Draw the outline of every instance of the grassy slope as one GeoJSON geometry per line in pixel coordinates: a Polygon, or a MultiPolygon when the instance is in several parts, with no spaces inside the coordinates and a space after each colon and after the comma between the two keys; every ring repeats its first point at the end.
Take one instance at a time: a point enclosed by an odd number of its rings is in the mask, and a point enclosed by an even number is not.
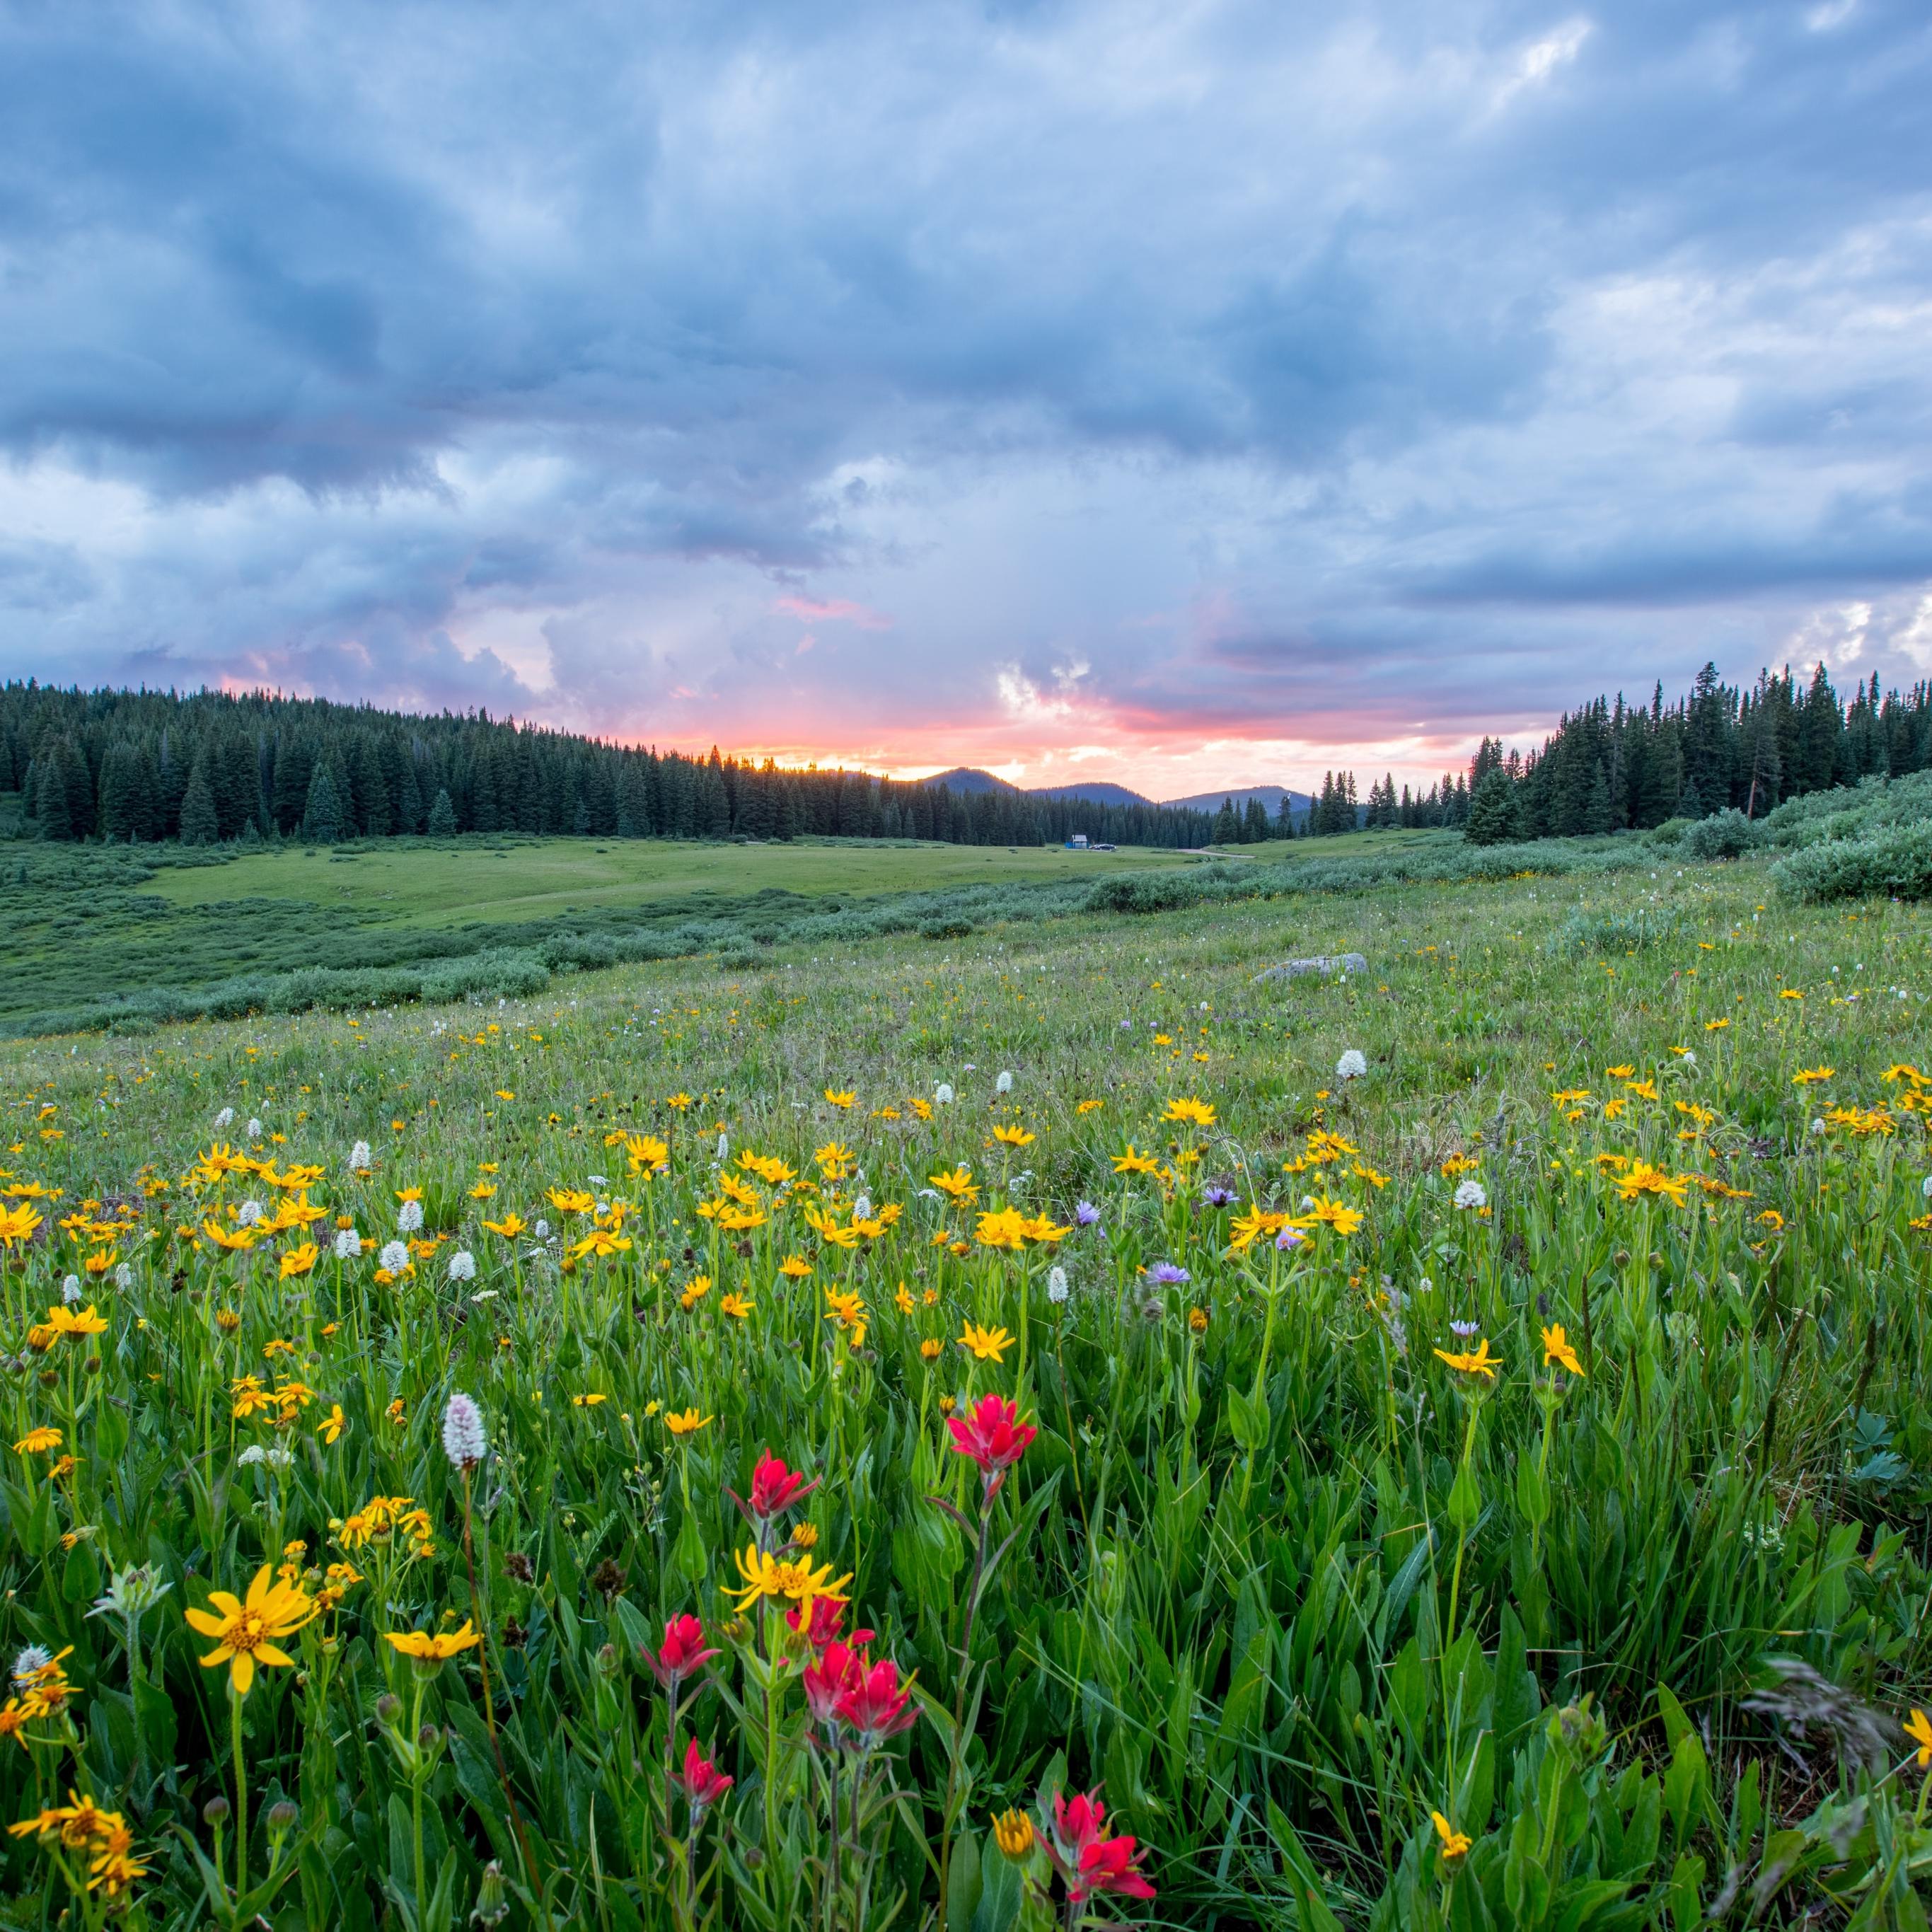
{"type": "MultiPolygon", "coordinates": [[[[577,1611],[530,1654],[515,1754],[589,1727],[590,1659],[621,1635],[585,1579],[612,1563],[645,1622],[716,1610],[742,1538],[718,1493],[766,1443],[835,1477],[813,1504],[880,1649],[950,1688],[949,1585],[916,1540],[933,1474],[908,1444],[937,1436],[920,1334],[956,1333],[962,1316],[1014,1324],[1018,1269],[932,1247],[923,1176],[956,1160],[991,1186],[1017,1161],[986,1140],[994,1072],[1012,1068],[1013,1115],[1036,1133],[1028,1200],[1105,1204],[1108,1236],[1088,1231],[1059,1251],[1077,1287],[1063,1318],[1034,1274],[1030,1406],[1047,1430],[1013,1495],[1034,1496],[1048,1466],[1061,1486],[1023,1559],[1011,1561],[982,1624],[980,1655],[995,1658],[974,1820],[1026,1799],[1043,1763],[1066,1748],[1076,1781],[1103,1778],[1123,1828],[1157,1849],[1165,1923],[1304,1923],[1278,1860],[1228,1821],[1279,1804],[1351,1922],[1444,1801],[1498,1852],[1513,1801],[1507,1757],[1478,1801],[1459,1782],[1490,1731],[1484,1659],[1533,1615],[1528,1670],[1552,1702],[1589,1690],[1624,1750],[1658,1739],[1653,1687],[1673,1683],[1709,1729],[1720,1820],[1739,1762],[1769,1766],[1774,1822],[1802,1816],[1816,1796],[1736,1695],[1767,1648],[1797,1652],[1888,1708],[1924,1700],[1923,1549],[1932,1416],[1923,1389],[1924,1138],[1914,1120],[1896,1140],[1817,1140],[1805,1123],[1828,1102],[1895,1096],[1880,1075],[1892,1060],[1923,1057],[1926,915],[1912,908],[1786,910],[1770,900],[1762,867],[1624,880],[1378,889],[1349,897],[996,929],[963,945],[872,940],[739,980],[692,962],[578,976],[553,996],[486,1015],[404,1008],[0,1046],[13,1166],[81,1195],[124,1192],[152,1160],[178,1174],[218,1109],[260,1114],[283,1160],[316,1160],[322,1201],[384,1231],[392,1190],[425,1186],[431,1223],[477,1252],[487,1320],[450,1316],[451,1293],[431,1267],[410,1289],[407,1317],[369,1291],[370,1344],[320,1338],[284,1291],[230,1294],[248,1322],[231,1360],[166,1272],[178,1260],[200,1282],[232,1272],[167,1234],[178,1201],[156,1203],[136,1286],[103,1298],[116,1324],[106,1386],[136,1421],[124,1474],[88,1418],[75,1518],[101,1526],[80,1560],[181,1562],[204,1537],[172,1476],[196,1450],[193,1391],[297,1332],[303,1372],[348,1433],[312,1480],[304,1456],[274,1534],[242,1511],[152,1623],[153,1664],[179,1710],[195,1802],[218,1784],[225,1718],[196,1667],[176,1606],[244,1576],[284,1534],[322,1541],[330,1513],[374,1491],[430,1497],[442,1539],[406,1576],[406,1614],[467,1604],[434,1439],[450,1386],[470,1389],[519,1455],[491,1535],[532,1552],[577,1611]],[[514,1280],[481,1218],[619,1169],[604,1134],[614,1124],[718,1129],[810,1173],[812,1148],[848,1143],[878,1198],[907,1204],[900,1229],[849,1260],[814,1246],[794,1210],[763,1234],[752,1264],[724,1252],[720,1288],[744,1286],[758,1304],[742,1329],[648,1285],[693,1269],[704,1161],[682,1139],[635,1274],[514,1280]],[[1196,1093],[1215,1102],[1202,1173],[1291,1205],[1306,1184],[1360,1202],[1370,1216],[1346,1250],[1318,1246],[1275,1334],[1270,1443],[1250,1505],[1230,1436],[1264,1327],[1244,1270],[1219,1255],[1226,1221],[1186,1192],[1164,1207],[1143,1184],[1130,1209],[1107,1158],[1124,1140],[1164,1151],[1190,1138],[1157,1118],[1166,1100],[1196,1093]],[[1482,1652],[1447,1736],[1432,1660],[1448,1576],[1428,1572],[1387,1631],[1352,1608],[1384,1599],[1427,1521],[1440,1522],[1462,1440],[1462,1396],[1430,1355],[1452,1315],[1496,1339],[1476,1469],[1485,1514],[1459,1573],[1462,1619],[1482,1652]],[[1558,1505],[1529,1566],[1516,1472],[1534,1456],[1537,1296],[1575,1338],[1594,1298],[1592,1374],[1564,1394],[1549,1467],[1558,1505]],[[841,1378],[814,1296],[776,1281],[776,1258],[794,1244],[866,1293],[874,1316],[869,1368],[841,1378]],[[1682,1210],[1622,1207],[1592,1164],[1600,1150],[1726,1174],[1754,1196],[1682,1210]],[[1366,1052],[1372,1077],[1325,1102],[1386,1191],[1330,1169],[1308,1182],[1282,1176],[1347,1047],[1366,1052]],[[1663,905],[1683,922],[1664,943],[1614,958],[1545,944],[1585,896],[1594,908],[1663,905]],[[698,1566],[688,1583],[670,1559],[682,1521],[678,1456],[654,1430],[630,1432],[646,1405],[698,1401],[715,1418],[689,1454],[698,1566]],[[1478,1170],[1508,1215],[1506,1238],[1450,1206],[1436,1165],[1505,1124],[1478,1170]],[[1850,1484],[1846,1408],[1854,1384],[1905,1471],[1888,1489],[1850,1484]],[[1364,981],[1256,986],[1290,943],[1366,952],[1364,981]],[[1114,1313],[1138,1266],[1172,1256],[1192,1270],[1165,1320],[1114,1313]],[[1391,1365],[1372,1308],[1386,1276],[1410,1296],[1408,1358],[1391,1365]],[[1661,1098],[1604,1116],[1624,1062],[1661,1082],[1661,1098]],[[1234,1718],[1234,1679],[1258,1628],[1268,1634],[1261,1686],[1234,1718]],[[940,1079],[957,1082],[961,1104],[921,1126],[904,1108],[940,1079]],[[1716,1114],[1709,1146],[1684,1145],[1676,1097],[1716,1114]],[[353,1139],[376,1142],[378,1172],[366,1188],[342,1174],[353,1139]],[[936,1312],[902,1316],[897,1280],[932,1285],[936,1312]],[[1579,1087],[1598,1096],[1576,1121],[1550,1106],[1552,1089],[1579,1087]],[[1852,1540],[1821,1558],[1810,1526],[1823,1510],[1852,1540]],[[1110,1470],[1111,1541],[1083,1527],[1110,1470]],[[1196,1421],[1175,1409],[1184,1364],[1205,1396],[1196,1421]],[[650,1480],[671,1499],[650,1520],[627,1484],[650,1480]],[[857,1089],[855,1109],[826,1107],[826,1085],[857,1089]],[[664,1110],[675,1090],[703,1096],[688,1116],[664,1110]],[[1823,1098],[1793,1072],[1834,1070],[1823,1098]],[[1767,1209],[1790,1230],[1774,1243],[1755,1217],[1767,1209]],[[608,1391],[608,1406],[574,1411],[573,1396],[608,1391]]],[[[106,1683],[112,1630],[79,1618],[92,1573],[21,1556],[0,1605],[0,1652],[29,1639],[84,1646],[72,1665],[106,1683]]],[[[250,1768],[292,1780],[298,1710],[257,1710],[250,1768]]],[[[335,1720],[349,1736],[381,1686],[352,1652],[335,1720]]],[[[380,1811],[382,1755],[344,1749],[363,1810],[380,1811]]],[[[561,1805],[534,1815],[546,1864],[574,1865],[561,1805]]],[[[906,1774],[935,1808],[944,1772],[922,1730],[906,1774]]],[[[496,1578],[498,1619],[538,1621],[526,1595],[496,1578]]],[[[752,1762],[722,1712],[706,1715],[728,1763],[752,1762]]],[[[358,1639],[381,1627],[366,1598],[346,1612],[358,1639]]],[[[59,1270],[37,1256],[34,1286],[45,1300],[59,1270]]],[[[1826,1789],[1835,1780],[1828,1742],[1813,1752],[1826,1789]]],[[[956,1349],[938,1373],[950,1388],[967,1370],[956,1349]]],[[[1497,1748],[1526,1750],[1527,1734],[1499,1730],[1497,1748]]]]}

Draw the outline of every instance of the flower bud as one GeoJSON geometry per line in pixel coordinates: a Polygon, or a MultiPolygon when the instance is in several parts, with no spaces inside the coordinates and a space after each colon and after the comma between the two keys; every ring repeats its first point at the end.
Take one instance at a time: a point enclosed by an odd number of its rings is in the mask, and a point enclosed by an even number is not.
{"type": "Polygon", "coordinates": [[[225,1824],[230,1817],[231,1808],[226,1797],[218,1794],[208,1801],[202,1809],[202,1816],[205,1822],[212,1827],[218,1827],[225,1824]]]}
{"type": "Polygon", "coordinates": [[[272,1834],[284,1834],[295,1826],[299,1818],[299,1810],[296,1804],[285,1798],[270,1807],[264,1814],[264,1823],[272,1834]]]}
{"type": "Polygon", "coordinates": [[[385,1693],[377,1699],[374,1710],[377,1720],[386,1725],[393,1724],[402,1708],[400,1699],[392,1693],[385,1693]]]}

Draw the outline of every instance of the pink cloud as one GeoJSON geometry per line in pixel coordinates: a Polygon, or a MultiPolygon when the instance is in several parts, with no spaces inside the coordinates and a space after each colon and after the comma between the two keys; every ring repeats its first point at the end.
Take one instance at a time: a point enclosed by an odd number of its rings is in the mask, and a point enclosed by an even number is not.
{"type": "Polygon", "coordinates": [[[848,621],[862,630],[886,630],[893,627],[892,617],[850,600],[835,598],[823,601],[794,594],[778,598],[772,608],[775,614],[790,615],[807,622],[827,621],[848,621]]]}

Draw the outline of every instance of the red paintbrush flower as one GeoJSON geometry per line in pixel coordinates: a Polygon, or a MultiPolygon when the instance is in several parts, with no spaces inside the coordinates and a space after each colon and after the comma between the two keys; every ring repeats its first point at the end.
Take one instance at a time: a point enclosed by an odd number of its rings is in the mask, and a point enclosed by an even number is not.
{"type": "Polygon", "coordinates": [[[856,1648],[834,1639],[824,1646],[817,1661],[802,1672],[802,1683],[808,1705],[814,1720],[824,1724],[835,1720],[839,1702],[849,1690],[862,1682],[866,1669],[865,1660],[856,1648]]]}
{"type": "Polygon", "coordinates": [[[1155,1897],[1154,1888],[1138,1868],[1138,1859],[1144,1856],[1131,1834],[1103,1838],[1106,1813],[1096,1791],[1069,1798],[1056,1793],[1054,1802],[1054,1823],[1058,1855],[1054,1860],[1067,1882],[1069,1899],[1077,1904],[1100,1892],[1144,1899],[1155,1897]]]}
{"type": "Polygon", "coordinates": [[[853,1680],[837,1701],[835,1714],[856,1732],[862,1748],[868,1748],[916,1723],[920,1712],[910,1698],[910,1684],[900,1687],[896,1665],[889,1659],[867,1666],[859,1659],[859,1668],[853,1680]]]}
{"type": "Polygon", "coordinates": [[[749,1508],[754,1516],[769,1520],[802,1501],[819,1486],[816,1481],[808,1483],[802,1473],[790,1471],[785,1464],[767,1450],[764,1451],[754,1467],[749,1508]]]}
{"type": "Polygon", "coordinates": [[[990,1487],[996,1487],[1007,1469],[1016,1464],[1037,1432],[1034,1426],[1019,1422],[1017,1404],[989,1393],[970,1408],[964,1417],[947,1418],[955,1451],[971,1459],[985,1472],[990,1487]]]}
{"type": "Polygon", "coordinates": [[[722,1798],[736,1781],[732,1777],[722,1773],[713,1762],[701,1752],[694,1736],[688,1743],[682,1769],[676,1780],[684,1790],[694,1814],[722,1798]]]}
{"type": "Polygon", "coordinates": [[[859,1648],[872,1642],[876,1633],[868,1628],[858,1628],[842,1638],[840,1627],[847,1606],[844,1600],[821,1595],[811,1599],[809,1619],[800,1616],[801,1606],[796,1605],[784,1613],[787,1623],[794,1632],[802,1633],[814,1651],[821,1651],[837,1640],[859,1648]]]}
{"type": "Polygon", "coordinates": [[[656,1654],[646,1654],[646,1660],[662,1685],[669,1690],[720,1654],[716,1648],[706,1647],[703,1626],[698,1618],[686,1613],[668,1621],[664,1628],[664,1642],[656,1654]]]}

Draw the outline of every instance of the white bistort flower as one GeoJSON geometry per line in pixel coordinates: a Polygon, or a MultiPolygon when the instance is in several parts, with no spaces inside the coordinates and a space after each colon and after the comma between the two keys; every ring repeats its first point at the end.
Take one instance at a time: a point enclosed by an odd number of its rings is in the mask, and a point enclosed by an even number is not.
{"type": "Polygon", "coordinates": [[[264,1131],[263,1124],[259,1118],[250,1117],[247,1126],[247,1136],[251,1140],[260,1140],[264,1131]]]}
{"type": "Polygon", "coordinates": [[[339,1230],[334,1237],[334,1255],[339,1262],[359,1258],[362,1250],[359,1236],[353,1227],[339,1230]]]}
{"type": "Polygon", "coordinates": [[[996,1078],[996,1091],[1002,1095],[1009,1093],[1012,1090],[1013,1076],[1010,1071],[1001,1070],[996,1078]]]}
{"type": "Polygon", "coordinates": [[[1487,1205],[1486,1192],[1481,1183],[1473,1178],[1466,1178],[1457,1186],[1454,1198],[1455,1206],[1466,1210],[1480,1210],[1487,1205]]]}
{"type": "Polygon", "coordinates": [[[116,1287],[124,1292],[132,1288],[134,1280],[133,1271],[130,1264],[123,1262],[116,1268],[115,1277],[116,1287]]]}
{"type": "Polygon", "coordinates": [[[401,1273],[410,1264],[410,1252],[406,1244],[399,1240],[392,1240],[381,1249],[379,1257],[380,1264],[385,1270],[392,1274],[401,1273]]]}
{"type": "Polygon", "coordinates": [[[82,1289],[79,1276],[70,1273],[63,1280],[62,1288],[62,1300],[64,1304],[70,1304],[77,1302],[81,1299],[82,1289]]]}
{"type": "Polygon", "coordinates": [[[1365,1077],[1367,1071],[1367,1065],[1364,1054],[1358,1049],[1352,1048],[1344,1052],[1336,1064],[1336,1078],[1342,1082],[1365,1077]]]}
{"type": "Polygon", "coordinates": [[[350,1170],[358,1172],[369,1168],[372,1165],[372,1155],[370,1144],[362,1139],[354,1143],[346,1163],[350,1170]]]}
{"type": "Polygon", "coordinates": [[[721,1131],[718,1137],[715,1158],[717,1162],[722,1165],[728,1159],[730,1144],[728,1134],[721,1131]]]}
{"type": "Polygon", "coordinates": [[[405,1234],[419,1232],[423,1226],[424,1216],[422,1203],[416,1200],[409,1200],[401,1203],[398,1219],[398,1229],[405,1234]]]}
{"type": "Polygon", "coordinates": [[[482,1417],[476,1402],[464,1392],[459,1390],[452,1393],[446,1406],[442,1422],[442,1440],[446,1454],[453,1466],[462,1472],[482,1462],[488,1447],[482,1417]]]}
{"type": "Polygon", "coordinates": [[[935,1103],[940,1105],[950,1105],[955,1101],[954,1088],[948,1083],[940,1082],[936,1085],[934,1094],[935,1103]]]}
{"type": "Polygon", "coordinates": [[[236,1218],[238,1226],[251,1227],[260,1222],[264,1217],[265,1211],[262,1204],[256,1199],[244,1199],[238,1209],[236,1218]]]}
{"type": "Polygon", "coordinates": [[[1922,1197],[1932,1201],[1932,1174],[1928,1174],[1922,1182],[1922,1197]]]}
{"type": "Polygon", "coordinates": [[[1056,1305],[1064,1304],[1069,1298],[1070,1291],[1068,1280],[1064,1268],[1056,1265],[1049,1270],[1047,1282],[1047,1294],[1048,1301],[1056,1305]]]}
{"type": "Polygon", "coordinates": [[[466,1282],[474,1280],[476,1275],[476,1263],[473,1254],[467,1250],[458,1249],[451,1255],[448,1266],[448,1278],[453,1281],[466,1282]]]}
{"type": "Polygon", "coordinates": [[[234,1111],[232,1107],[224,1107],[214,1118],[214,1126],[217,1130],[224,1130],[230,1125],[234,1118],[234,1111]]]}

